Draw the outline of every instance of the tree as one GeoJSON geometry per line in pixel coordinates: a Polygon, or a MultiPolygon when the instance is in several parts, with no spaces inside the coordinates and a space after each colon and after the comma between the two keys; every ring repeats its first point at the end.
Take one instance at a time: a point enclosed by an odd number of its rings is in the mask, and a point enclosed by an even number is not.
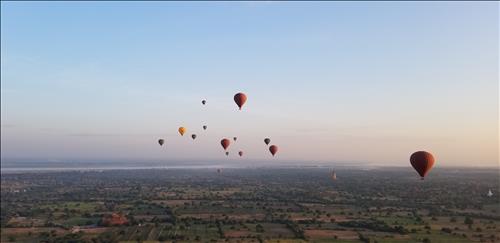
{"type": "Polygon", "coordinates": [[[464,220],[464,224],[468,225],[469,227],[474,223],[472,219],[473,218],[471,218],[467,216],[464,220]]]}
{"type": "Polygon", "coordinates": [[[256,232],[260,232],[260,233],[264,232],[264,228],[263,227],[261,224],[257,224],[256,227],[256,232]]]}
{"type": "Polygon", "coordinates": [[[440,230],[446,233],[452,233],[452,229],[450,228],[444,227],[440,230]]]}

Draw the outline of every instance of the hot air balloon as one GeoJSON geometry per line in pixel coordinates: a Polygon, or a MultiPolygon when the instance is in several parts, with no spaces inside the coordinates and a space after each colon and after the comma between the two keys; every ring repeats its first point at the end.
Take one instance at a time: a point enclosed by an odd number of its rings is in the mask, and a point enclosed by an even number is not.
{"type": "Polygon", "coordinates": [[[278,152],[278,147],[275,145],[271,145],[269,148],[269,150],[273,156],[278,152]]]}
{"type": "Polygon", "coordinates": [[[203,129],[206,130],[207,128],[206,124],[205,126],[204,124],[203,129]]]}
{"type": "Polygon", "coordinates": [[[236,141],[237,139],[237,137],[233,137],[233,140],[236,141]]]}
{"type": "Polygon", "coordinates": [[[206,100],[202,100],[202,104],[205,105],[206,104],[206,100]]]}
{"type": "Polygon", "coordinates": [[[229,152],[225,152],[226,156],[230,155],[229,154],[229,152]]]}
{"type": "Polygon", "coordinates": [[[238,153],[241,158],[243,155],[243,151],[239,151],[238,153]]]}
{"type": "Polygon", "coordinates": [[[491,190],[490,188],[487,194],[488,197],[492,197],[493,195],[492,191],[491,190]]]}
{"type": "Polygon", "coordinates": [[[336,180],[337,179],[336,176],[336,172],[333,170],[330,171],[330,176],[332,180],[336,180]]]}
{"type": "Polygon", "coordinates": [[[245,103],[247,99],[246,95],[243,93],[238,93],[234,95],[234,100],[235,102],[238,106],[241,111],[242,106],[245,104],[245,103]]]}
{"type": "Polygon", "coordinates": [[[185,127],[179,127],[178,131],[181,135],[182,137],[184,134],[187,130],[185,127]]]}
{"type": "Polygon", "coordinates": [[[217,169],[217,173],[219,173],[219,175],[222,171],[222,169],[217,169]]]}
{"type": "Polygon", "coordinates": [[[197,135],[196,134],[192,134],[191,136],[193,140],[196,139],[197,135]]]}
{"type": "Polygon", "coordinates": [[[266,145],[270,145],[268,144],[272,141],[268,138],[265,138],[264,141],[266,145]]]}
{"type": "Polygon", "coordinates": [[[225,138],[221,140],[221,144],[225,151],[226,149],[227,151],[227,147],[228,148],[230,144],[230,140],[226,138],[225,138]]]}
{"type": "Polygon", "coordinates": [[[435,160],[432,154],[425,151],[417,151],[411,155],[410,160],[411,164],[421,177],[422,181],[423,180],[427,173],[430,171],[434,164],[435,160]]]}
{"type": "Polygon", "coordinates": [[[164,143],[164,139],[159,139],[158,142],[161,147],[164,143]]]}

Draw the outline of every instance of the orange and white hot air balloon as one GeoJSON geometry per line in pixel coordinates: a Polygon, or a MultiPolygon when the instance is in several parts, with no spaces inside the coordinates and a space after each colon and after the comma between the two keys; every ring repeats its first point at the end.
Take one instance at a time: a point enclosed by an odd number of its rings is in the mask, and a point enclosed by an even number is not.
{"type": "Polygon", "coordinates": [[[184,134],[184,133],[188,130],[184,127],[180,127],[179,126],[178,131],[182,137],[184,134]]]}

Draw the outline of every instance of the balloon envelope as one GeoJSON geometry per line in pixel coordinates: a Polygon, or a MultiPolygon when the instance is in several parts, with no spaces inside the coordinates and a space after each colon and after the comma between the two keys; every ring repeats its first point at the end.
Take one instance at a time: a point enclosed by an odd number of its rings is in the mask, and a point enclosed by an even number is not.
{"type": "Polygon", "coordinates": [[[332,180],[336,180],[337,179],[336,174],[337,173],[333,170],[331,170],[330,175],[332,180]]]}
{"type": "Polygon", "coordinates": [[[225,138],[221,140],[221,144],[225,151],[226,149],[227,151],[227,147],[228,148],[230,144],[230,140],[226,138],[225,138]]]}
{"type": "Polygon", "coordinates": [[[229,154],[229,152],[225,152],[226,156],[230,155],[229,154]]]}
{"type": "Polygon", "coordinates": [[[410,160],[411,164],[413,167],[421,177],[423,179],[433,166],[435,162],[435,160],[432,154],[428,152],[424,151],[417,151],[411,155],[410,160]]]}
{"type": "Polygon", "coordinates": [[[270,145],[268,144],[272,141],[268,138],[265,138],[264,141],[266,145],[270,145]]]}
{"type": "Polygon", "coordinates": [[[203,129],[206,130],[207,128],[206,124],[205,126],[204,124],[203,129]]]}
{"type": "Polygon", "coordinates": [[[237,139],[237,137],[233,137],[233,140],[236,141],[237,139]]]}
{"type": "Polygon", "coordinates": [[[275,145],[271,145],[269,148],[269,150],[273,156],[278,152],[278,147],[275,145]]]}
{"type": "Polygon", "coordinates": [[[179,132],[182,137],[187,130],[185,127],[179,127],[178,132],[179,132]]]}
{"type": "Polygon", "coordinates": [[[238,153],[240,157],[243,156],[243,151],[239,151],[238,153]]]}
{"type": "Polygon", "coordinates": [[[196,134],[192,134],[191,136],[193,140],[198,136],[196,134]]]}
{"type": "Polygon", "coordinates": [[[235,102],[238,106],[241,111],[242,106],[245,104],[245,103],[247,99],[246,95],[243,93],[238,93],[234,95],[234,100],[235,102]]]}
{"type": "Polygon", "coordinates": [[[164,139],[159,139],[158,142],[161,147],[164,143],[164,139]]]}
{"type": "Polygon", "coordinates": [[[205,105],[206,104],[206,100],[202,100],[202,104],[205,105]]]}

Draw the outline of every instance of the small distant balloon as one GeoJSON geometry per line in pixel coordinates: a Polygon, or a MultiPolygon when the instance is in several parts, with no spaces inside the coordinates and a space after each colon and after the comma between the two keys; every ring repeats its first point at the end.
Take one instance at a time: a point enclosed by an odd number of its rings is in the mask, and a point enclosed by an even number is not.
{"type": "Polygon", "coordinates": [[[233,140],[236,141],[237,139],[237,137],[233,137],[233,140]]]}
{"type": "Polygon", "coordinates": [[[230,140],[226,138],[225,138],[221,140],[221,144],[225,151],[226,149],[227,151],[227,147],[228,148],[230,144],[230,140]]]}
{"type": "Polygon", "coordinates": [[[331,170],[330,173],[331,178],[332,180],[336,180],[337,179],[335,170],[331,170]]]}
{"type": "Polygon", "coordinates": [[[179,132],[182,137],[187,130],[185,127],[179,127],[178,132],[179,132]]]}
{"type": "Polygon", "coordinates": [[[217,173],[219,173],[219,175],[222,171],[222,169],[217,169],[217,173]]]}
{"type": "Polygon", "coordinates": [[[271,145],[269,148],[269,150],[274,157],[275,155],[278,151],[278,147],[275,145],[271,145]]]}
{"type": "Polygon", "coordinates": [[[238,153],[241,158],[243,155],[243,151],[239,151],[238,153]]]}
{"type": "Polygon", "coordinates": [[[229,154],[229,152],[225,152],[226,156],[230,155],[229,154]]]}
{"type": "Polygon", "coordinates": [[[193,140],[196,139],[197,135],[196,134],[192,134],[191,136],[193,140]]]}
{"type": "Polygon", "coordinates": [[[413,167],[421,177],[422,181],[426,175],[431,169],[433,166],[435,162],[435,160],[432,154],[428,152],[424,151],[417,151],[411,155],[410,160],[411,164],[413,167]]]}
{"type": "Polygon", "coordinates": [[[205,105],[206,104],[206,100],[202,100],[202,104],[205,105]]]}
{"type": "Polygon", "coordinates": [[[268,138],[265,138],[264,141],[266,145],[270,145],[268,144],[272,141],[268,138]]]}
{"type": "Polygon", "coordinates": [[[205,126],[204,124],[203,129],[206,130],[207,128],[206,124],[205,126]]]}
{"type": "Polygon", "coordinates": [[[161,147],[164,143],[164,139],[159,139],[158,142],[161,147]]]}
{"type": "Polygon", "coordinates": [[[247,96],[243,93],[238,93],[234,95],[234,100],[237,105],[238,105],[240,111],[242,108],[242,107],[245,103],[247,99],[247,96]]]}

